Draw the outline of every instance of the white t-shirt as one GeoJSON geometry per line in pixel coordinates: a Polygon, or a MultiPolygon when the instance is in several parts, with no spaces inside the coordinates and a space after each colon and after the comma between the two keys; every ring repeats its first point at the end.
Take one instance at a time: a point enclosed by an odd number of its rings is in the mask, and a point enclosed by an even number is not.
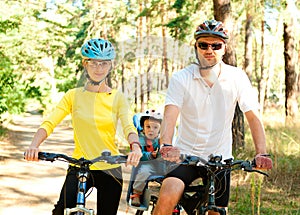
{"type": "Polygon", "coordinates": [[[193,64],[173,74],[168,88],[165,105],[176,105],[180,110],[180,118],[178,132],[178,136],[175,145],[184,153],[203,157],[207,159],[210,154],[215,154],[222,155],[223,159],[227,159],[232,157],[232,122],[237,101],[242,112],[259,109],[257,96],[246,74],[241,69],[222,63],[221,66],[221,72],[217,80],[211,88],[205,83],[199,72],[199,67],[193,64]]]}

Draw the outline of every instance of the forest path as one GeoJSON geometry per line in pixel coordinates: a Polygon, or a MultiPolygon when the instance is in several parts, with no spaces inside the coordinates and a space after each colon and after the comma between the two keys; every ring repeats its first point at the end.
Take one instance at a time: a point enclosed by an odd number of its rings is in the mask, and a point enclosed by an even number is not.
{"type": "MultiPolygon", "coordinates": [[[[38,114],[32,114],[28,113],[21,116],[15,116],[8,126],[9,132],[9,137],[4,140],[0,141],[0,215],[9,214],[13,215],[17,214],[46,215],[50,215],[54,205],[58,199],[59,194],[64,180],[67,167],[67,164],[62,162],[47,162],[43,161],[37,162],[28,162],[23,159],[23,153],[30,144],[33,136],[42,121],[42,116],[38,114]]],[[[69,127],[67,122],[63,122],[58,126],[45,142],[41,145],[40,150],[45,151],[63,153],[71,155],[73,148],[73,139],[72,128],[69,127]]],[[[127,192],[128,183],[130,175],[131,167],[127,167],[123,166],[124,182],[122,197],[117,215],[134,214],[135,210],[128,207],[125,200],[127,192]]],[[[87,208],[95,208],[96,194],[95,189],[87,200],[87,208]]]]}

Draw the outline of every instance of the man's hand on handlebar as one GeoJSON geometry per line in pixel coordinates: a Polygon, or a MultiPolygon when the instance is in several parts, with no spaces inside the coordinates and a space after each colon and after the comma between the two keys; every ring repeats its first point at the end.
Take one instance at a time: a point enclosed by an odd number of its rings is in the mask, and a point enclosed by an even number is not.
{"type": "Polygon", "coordinates": [[[272,159],[271,159],[269,154],[258,154],[256,155],[254,161],[255,159],[256,168],[259,169],[265,170],[272,169],[272,159]]]}
{"type": "Polygon", "coordinates": [[[163,159],[171,162],[178,162],[182,161],[180,159],[180,150],[176,147],[171,146],[173,145],[162,145],[162,146],[159,151],[163,159]]]}

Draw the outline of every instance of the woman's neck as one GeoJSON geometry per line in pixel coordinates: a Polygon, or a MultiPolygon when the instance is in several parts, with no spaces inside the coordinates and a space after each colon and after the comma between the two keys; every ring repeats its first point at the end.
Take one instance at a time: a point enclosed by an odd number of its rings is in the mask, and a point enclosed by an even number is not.
{"type": "Polygon", "coordinates": [[[94,85],[88,82],[87,82],[85,86],[84,85],[85,90],[92,92],[102,93],[106,93],[111,91],[111,87],[110,89],[103,81],[100,85],[94,85]]]}

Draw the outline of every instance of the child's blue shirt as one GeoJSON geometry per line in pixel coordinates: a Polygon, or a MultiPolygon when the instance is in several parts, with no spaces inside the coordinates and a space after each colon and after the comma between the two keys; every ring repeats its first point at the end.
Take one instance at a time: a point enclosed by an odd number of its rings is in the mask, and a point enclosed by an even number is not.
{"type": "Polygon", "coordinates": [[[153,150],[151,150],[152,147],[148,145],[147,144],[147,137],[141,132],[139,135],[139,139],[141,146],[142,150],[142,154],[143,154],[140,160],[142,161],[146,161],[154,159],[151,154],[152,151],[159,151],[160,146],[159,142],[159,138],[156,138],[151,141],[152,142],[153,150]]]}

